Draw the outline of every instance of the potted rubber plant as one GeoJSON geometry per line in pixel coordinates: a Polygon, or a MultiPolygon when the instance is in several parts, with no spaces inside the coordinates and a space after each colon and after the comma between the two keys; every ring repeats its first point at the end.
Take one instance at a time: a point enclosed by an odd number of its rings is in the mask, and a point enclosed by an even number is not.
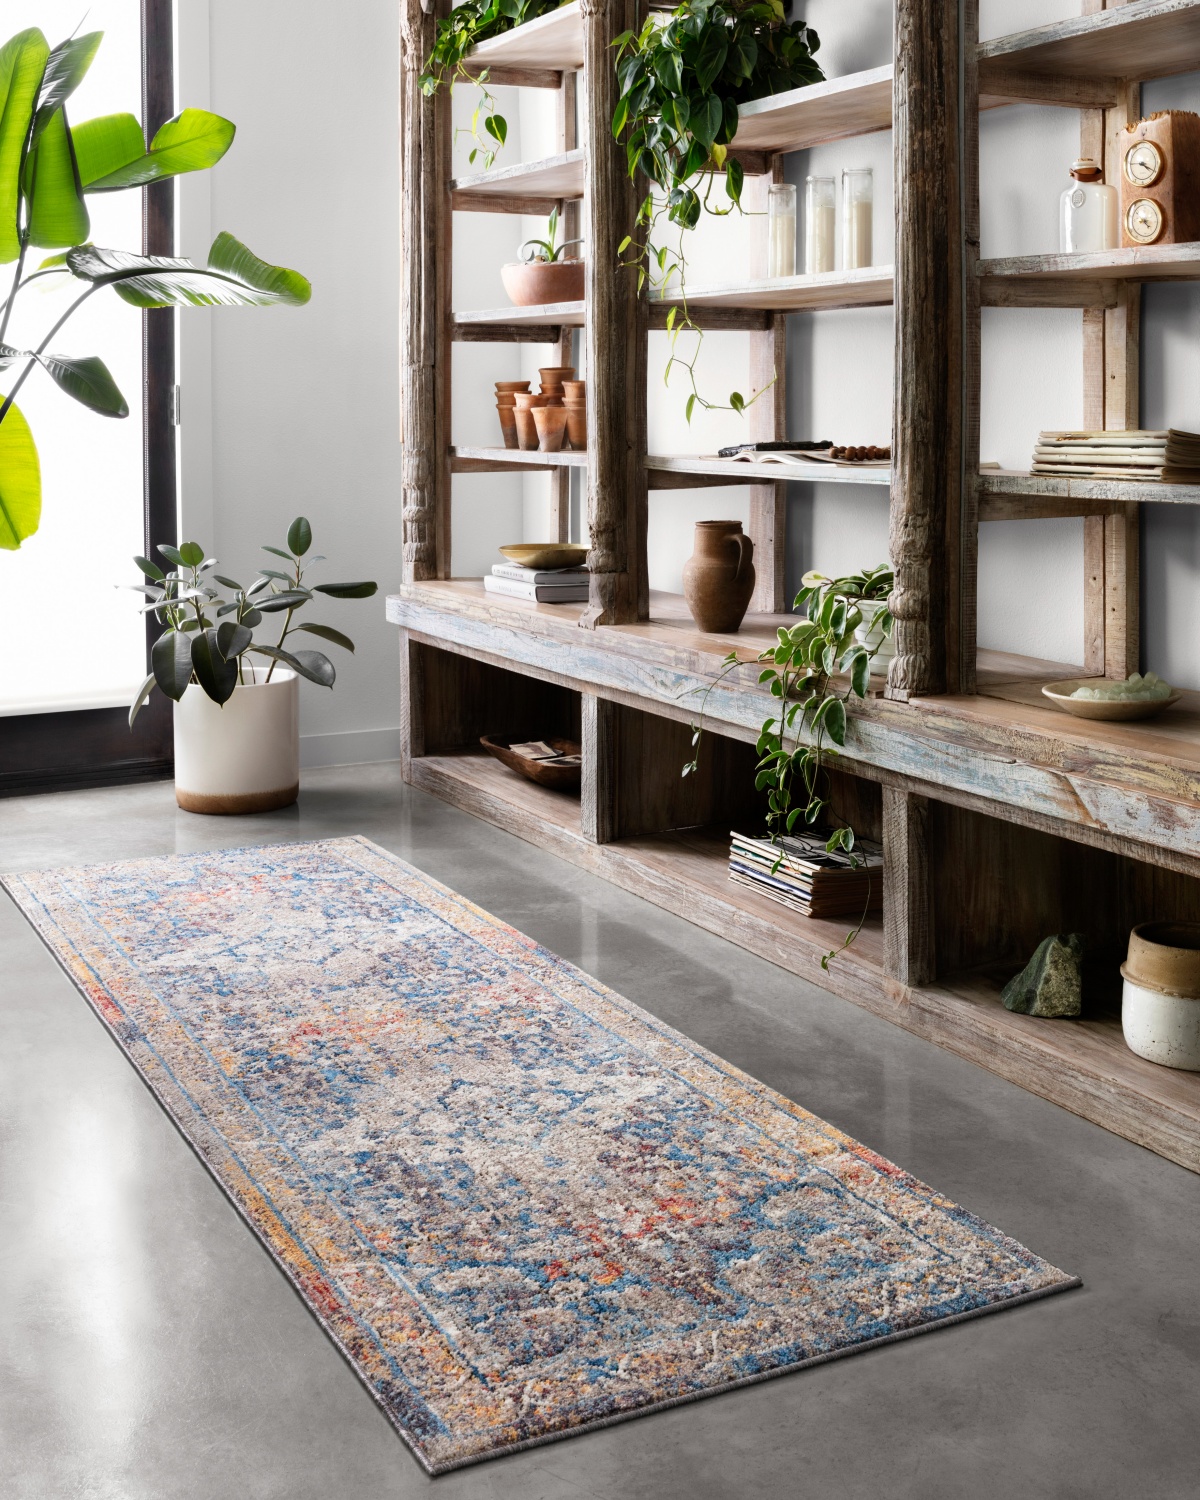
{"type": "Polygon", "coordinates": [[[67,104],[88,70],[104,36],[100,31],[74,36],[52,48],[36,26],[12,36],[0,49],[0,264],[14,264],[11,286],[0,307],[0,370],[17,372],[0,405],[0,548],[15,550],[38,529],[43,502],[38,447],[15,398],[34,371],[45,373],[63,392],[100,416],[119,419],[128,416],[130,406],[99,356],[68,356],[52,347],[65,323],[93,296],[109,291],[134,308],[300,305],[310,300],[311,286],[300,273],[263,262],[228,232],[217,235],[204,266],[176,257],[149,256],[90,244],[89,196],[136,189],[216,164],[231,146],[236,131],[232,122],[204,110],[186,109],[160,127],[149,144],[135,115],[121,112],[70,125],[67,104]],[[75,281],[79,293],[35,347],[21,350],[6,343],[15,303],[31,284],[57,277],[75,281]],[[30,251],[36,247],[57,251],[30,270],[30,251]]]}
{"type": "Polygon", "coordinates": [[[563,302],[583,301],[585,293],[585,261],[576,257],[568,258],[565,253],[570,246],[582,244],[582,240],[577,239],[557,244],[559,217],[557,207],[550,213],[545,239],[529,239],[519,247],[520,261],[502,265],[501,274],[505,290],[515,306],[542,305],[563,302]]]}
{"type": "Polygon", "coordinates": [[[295,618],[318,594],[341,599],[368,598],[377,592],[375,581],[306,584],[306,569],[325,558],[308,555],[313,536],[308,519],[298,516],[287,532],[286,549],[266,545],[263,550],[284,561],[288,571],[264,566],[249,586],[215,572],[218,563],[193,541],[157,549],[171,566],[167,571],[145,557],[134,558],[146,581],[135,587],[149,599],[145,609],[166,627],[151,649],[151,668],[130,709],[129,725],[156,687],[173,701],[176,801],[186,811],[215,814],[257,813],[292,804],[299,792],[299,679],[332,689],[336,675],[332,661],[320,650],[302,649],[290,637],[303,633],[354,652],[354,641],[332,626],[295,618]],[[282,615],[282,627],[273,643],[256,640],[254,632],[269,615],[282,615]]]}

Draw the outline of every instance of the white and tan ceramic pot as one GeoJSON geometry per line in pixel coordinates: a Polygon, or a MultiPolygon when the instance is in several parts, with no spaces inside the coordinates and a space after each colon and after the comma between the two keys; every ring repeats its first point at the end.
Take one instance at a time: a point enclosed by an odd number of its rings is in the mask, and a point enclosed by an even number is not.
{"type": "Polygon", "coordinates": [[[1140,925],[1131,933],[1127,959],[1120,969],[1123,977],[1122,1028],[1126,1043],[1135,1054],[1162,1065],[1189,1071],[1200,1071],[1200,924],[1159,922],[1140,925]]]}
{"type": "Polygon", "coordinates": [[[299,680],[293,671],[277,666],[268,683],[266,666],[242,669],[254,681],[241,682],[225,705],[215,704],[194,682],[174,706],[175,783],[177,804],[189,812],[208,814],[244,814],[271,810],[293,804],[299,792],[299,680]]]}

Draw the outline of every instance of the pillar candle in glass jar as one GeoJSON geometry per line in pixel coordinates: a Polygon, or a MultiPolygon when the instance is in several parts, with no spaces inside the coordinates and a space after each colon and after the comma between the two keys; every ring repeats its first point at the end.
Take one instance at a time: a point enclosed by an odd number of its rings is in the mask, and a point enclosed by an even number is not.
{"type": "Polygon", "coordinates": [[[844,170],[842,176],[843,200],[843,268],[848,270],[872,265],[873,211],[873,174],[870,168],[844,170]]]}
{"type": "Polygon", "coordinates": [[[790,277],[796,275],[796,239],[797,195],[795,186],[788,184],[771,184],[768,193],[768,233],[769,239],[768,278],[790,277]]]}
{"type": "Polygon", "coordinates": [[[834,241],[835,185],[833,178],[809,176],[806,181],[805,212],[805,274],[811,275],[834,270],[834,241]]]}

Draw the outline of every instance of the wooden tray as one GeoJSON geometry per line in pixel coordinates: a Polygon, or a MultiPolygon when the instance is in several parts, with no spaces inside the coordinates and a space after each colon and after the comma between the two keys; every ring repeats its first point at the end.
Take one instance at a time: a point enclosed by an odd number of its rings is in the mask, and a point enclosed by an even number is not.
{"type": "Polygon", "coordinates": [[[535,783],[558,791],[579,792],[581,780],[581,765],[564,766],[540,762],[512,752],[509,748],[510,743],[523,743],[540,738],[561,754],[579,755],[582,751],[579,742],[550,736],[527,735],[501,737],[481,736],[480,743],[484,749],[512,771],[535,783]]]}

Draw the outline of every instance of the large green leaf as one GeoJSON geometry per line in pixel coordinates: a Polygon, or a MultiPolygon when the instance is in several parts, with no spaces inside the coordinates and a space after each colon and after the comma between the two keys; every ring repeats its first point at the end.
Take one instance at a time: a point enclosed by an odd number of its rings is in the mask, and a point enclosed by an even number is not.
{"type": "Polygon", "coordinates": [[[12,36],[0,50],[0,263],[13,261],[19,256],[18,209],[22,158],[50,49],[42,32],[35,27],[12,36]]]}
{"type": "Polygon", "coordinates": [[[304,650],[293,653],[276,647],[256,644],[252,649],[259,654],[267,656],[286,665],[300,676],[318,685],[332,687],[337,676],[332,662],[321,652],[304,650]]]}
{"type": "Polygon", "coordinates": [[[227,119],[204,110],[185,109],[181,114],[166,122],[154,136],[149,150],[89,182],[88,192],[106,192],[138,187],[187,172],[209,168],[222,158],[233,141],[236,127],[227,119]]]}
{"type": "Polygon", "coordinates": [[[127,252],[82,245],[67,254],[67,266],[78,277],[101,284],[111,284],[124,301],[141,308],[230,305],[237,306],[304,305],[311,297],[310,283],[296,271],[264,264],[229,234],[221,234],[214,243],[207,268],[197,268],[188,260],[140,256],[127,252]]]}
{"type": "Polygon", "coordinates": [[[211,700],[222,706],[231,697],[238,683],[238,665],[236,659],[228,662],[221,653],[217,641],[217,629],[210,629],[198,633],[192,638],[191,655],[192,667],[201,686],[211,700]]]}
{"type": "Polygon", "coordinates": [[[41,509],[41,480],[38,453],[28,424],[16,405],[10,407],[0,425],[0,549],[14,550],[37,530],[41,509]]]}
{"type": "Polygon", "coordinates": [[[97,117],[70,127],[81,181],[85,189],[90,189],[91,184],[140,158],[145,152],[145,138],[137,118],[129,113],[118,113],[97,117]]]}
{"type": "Polygon", "coordinates": [[[35,144],[58,109],[62,107],[81,82],[90,67],[103,36],[101,31],[74,36],[56,46],[48,56],[39,92],[32,139],[35,144]]]}
{"type": "Polygon", "coordinates": [[[59,108],[52,115],[37,144],[28,156],[25,178],[26,190],[31,200],[29,235],[30,243],[46,248],[71,247],[87,240],[91,228],[64,109],[59,108]]]}
{"type": "Polygon", "coordinates": [[[373,582],[352,582],[350,583],[337,583],[317,584],[313,586],[315,591],[337,598],[351,599],[371,597],[377,592],[377,584],[373,582]]]}
{"type": "Polygon", "coordinates": [[[39,361],[61,390],[96,413],[115,418],[123,418],[129,416],[129,406],[102,360],[95,356],[74,358],[51,355],[38,356],[39,361]]]}
{"type": "Polygon", "coordinates": [[[154,678],[165,695],[174,701],[179,701],[190,682],[193,670],[192,661],[192,637],[182,632],[168,630],[155,641],[151,651],[151,664],[154,678]]]}

